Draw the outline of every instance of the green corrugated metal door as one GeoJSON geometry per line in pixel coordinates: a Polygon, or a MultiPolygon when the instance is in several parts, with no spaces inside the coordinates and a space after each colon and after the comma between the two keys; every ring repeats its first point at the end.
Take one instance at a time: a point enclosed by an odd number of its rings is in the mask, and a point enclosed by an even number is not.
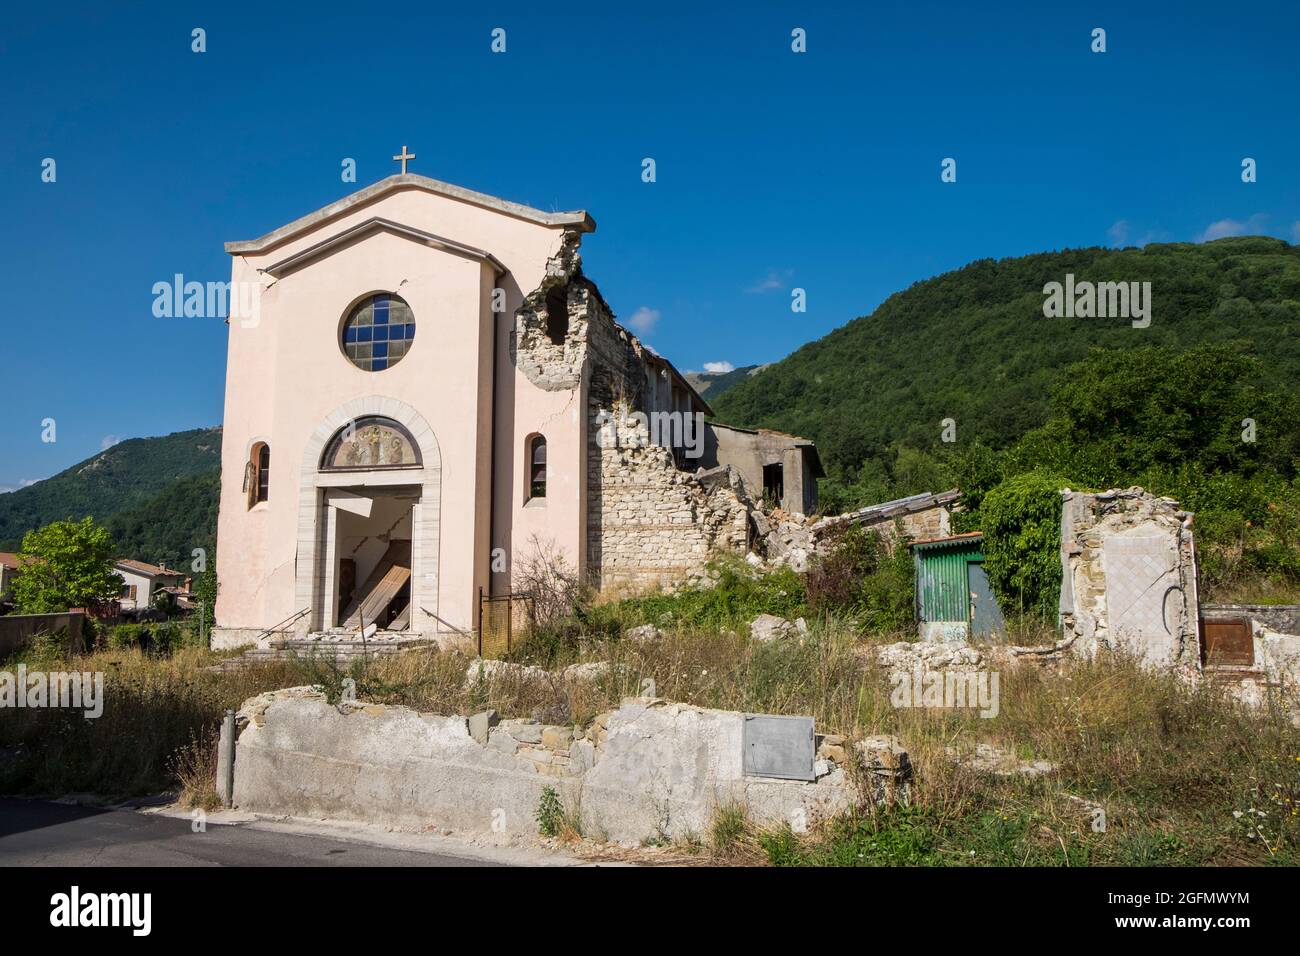
{"type": "Polygon", "coordinates": [[[967,575],[968,554],[955,549],[948,551],[933,551],[919,555],[919,568],[921,604],[920,611],[921,620],[932,622],[964,622],[968,621],[969,593],[967,575]]]}

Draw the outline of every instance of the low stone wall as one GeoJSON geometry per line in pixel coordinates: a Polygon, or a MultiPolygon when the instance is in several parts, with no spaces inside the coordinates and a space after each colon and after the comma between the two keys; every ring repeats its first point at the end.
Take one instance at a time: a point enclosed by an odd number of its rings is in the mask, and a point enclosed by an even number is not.
{"type": "Polygon", "coordinates": [[[11,615],[0,616],[0,661],[26,647],[37,634],[53,635],[62,630],[67,630],[67,651],[79,653],[84,650],[83,624],[86,616],[82,611],[49,614],[11,615]]]}
{"type": "MultiPolygon", "coordinates": [[[[353,702],[332,705],[312,688],[294,688],[253,697],[240,709],[233,800],[240,809],[269,814],[354,820],[411,828],[442,827],[512,839],[534,839],[538,833],[537,813],[545,787],[553,788],[586,836],[628,844],[654,838],[704,837],[719,806],[740,805],[758,825],[789,823],[798,828],[845,811],[855,803],[888,799],[907,785],[908,756],[892,739],[874,738],[849,749],[841,737],[820,738],[812,782],[744,775],[742,741],[745,715],[647,699],[629,699],[582,730],[542,725],[526,720],[495,721],[489,713],[471,717],[422,714],[408,708],[353,702]]],[[[224,790],[226,741],[223,735],[217,789],[224,790]]]]}

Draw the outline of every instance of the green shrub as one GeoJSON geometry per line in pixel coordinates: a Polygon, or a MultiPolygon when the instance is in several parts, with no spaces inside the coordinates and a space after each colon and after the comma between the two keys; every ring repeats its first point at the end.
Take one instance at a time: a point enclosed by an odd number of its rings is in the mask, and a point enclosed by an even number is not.
{"type": "Polygon", "coordinates": [[[163,656],[169,656],[183,644],[183,630],[180,624],[171,620],[153,625],[149,633],[150,638],[149,647],[152,653],[163,656]]]}
{"type": "Polygon", "coordinates": [[[1058,604],[1061,577],[1060,546],[1061,490],[1068,483],[1042,472],[1035,471],[1008,478],[988,492],[982,503],[980,518],[983,540],[984,568],[1003,609],[1054,615],[1058,604]]]}
{"type": "Polygon", "coordinates": [[[880,533],[858,527],[847,527],[830,543],[828,551],[814,559],[808,571],[805,583],[809,610],[816,614],[837,613],[853,617],[869,630],[889,630],[902,628],[912,623],[914,615],[914,570],[910,553],[901,534],[892,550],[880,533]]]}
{"type": "Polygon", "coordinates": [[[540,834],[549,837],[554,837],[559,834],[564,823],[565,814],[558,793],[554,788],[548,786],[543,789],[536,814],[540,834]]]}
{"type": "Polygon", "coordinates": [[[141,649],[143,646],[147,631],[141,624],[120,624],[113,627],[107,638],[108,649],[119,650],[141,649]]]}

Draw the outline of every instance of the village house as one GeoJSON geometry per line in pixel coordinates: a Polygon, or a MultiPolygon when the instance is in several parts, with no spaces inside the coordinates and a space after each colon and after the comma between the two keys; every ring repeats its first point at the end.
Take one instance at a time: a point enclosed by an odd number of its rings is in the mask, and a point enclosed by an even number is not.
{"type": "Polygon", "coordinates": [[[118,600],[121,611],[132,612],[152,607],[158,592],[166,590],[176,594],[186,591],[187,574],[133,559],[120,559],[114,562],[113,570],[123,578],[123,586],[118,600]]]}
{"type": "Polygon", "coordinates": [[[10,591],[13,581],[19,567],[18,554],[7,552],[0,552],[0,603],[7,603],[11,600],[10,591]]]}
{"type": "Polygon", "coordinates": [[[540,550],[560,555],[573,573],[602,590],[639,589],[689,579],[717,552],[763,551],[764,512],[779,504],[798,517],[814,512],[820,466],[812,443],[792,436],[706,425],[711,409],[677,369],[624,328],[582,267],[578,245],[596,226],[586,211],[546,212],[406,172],[402,171],[254,240],[231,242],[232,288],[255,288],[256,309],[230,316],[217,562],[216,648],[257,642],[272,632],[351,634],[369,625],[417,636],[463,635],[478,629],[483,600],[518,588],[520,571],[540,550]]]}

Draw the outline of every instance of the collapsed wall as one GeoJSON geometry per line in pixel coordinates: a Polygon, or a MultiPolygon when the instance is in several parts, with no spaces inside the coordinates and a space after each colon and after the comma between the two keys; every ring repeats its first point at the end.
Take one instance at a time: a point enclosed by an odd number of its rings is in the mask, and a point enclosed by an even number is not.
{"type": "MultiPolygon", "coordinates": [[[[848,748],[843,738],[821,738],[807,780],[784,779],[745,773],[743,745],[747,715],[643,698],[625,700],[618,709],[599,715],[587,729],[545,725],[529,720],[494,721],[490,712],[473,717],[428,715],[405,707],[356,702],[329,703],[320,691],[303,687],[271,692],[248,700],[239,711],[233,801],[239,808],[256,813],[350,820],[413,828],[446,827],[508,839],[535,839],[544,791],[554,789],[567,815],[587,836],[634,845],[648,839],[682,839],[705,834],[719,808],[739,806],[755,824],[809,826],[861,804],[892,799],[904,791],[911,770],[907,755],[891,738],[872,738],[848,748]]],[[[224,798],[224,765],[218,767],[218,788],[224,798]]]]}
{"type": "Polygon", "coordinates": [[[752,548],[765,555],[771,523],[762,522],[763,507],[749,496],[734,469],[723,467],[704,472],[692,468],[692,446],[703,447],[702,423],[690,398],[674,390],[667,364],[619,324],[594,283],[583,275],[578,251],[579,233],[567,234],[540,287],[528,296],[517,313],[512,357],[531,382],[549,391],[572,390],[582,398],[587,428],[587,487],[586,567],[589,580],[600,590],[636,591],[700,580],[710,559],[723,552],[745,556],[752,548]],[[649,431],[649,416],[662,412],[677,413],[678,435],[689,447],[663,447],[649,431]]]}
{"type": "Polygon", "coordinates": [[[1093,494],[1064,491],[1061,530],[1062,579],[1059,606],[1063,641],[1076,653],[1089,655],[1102,648],[1126,651],[1149,666],[1199,669],[1198,606],[1192,524],[1193,516],[1172,499],[1155,496],[1135,487],[1093,494]]]}

